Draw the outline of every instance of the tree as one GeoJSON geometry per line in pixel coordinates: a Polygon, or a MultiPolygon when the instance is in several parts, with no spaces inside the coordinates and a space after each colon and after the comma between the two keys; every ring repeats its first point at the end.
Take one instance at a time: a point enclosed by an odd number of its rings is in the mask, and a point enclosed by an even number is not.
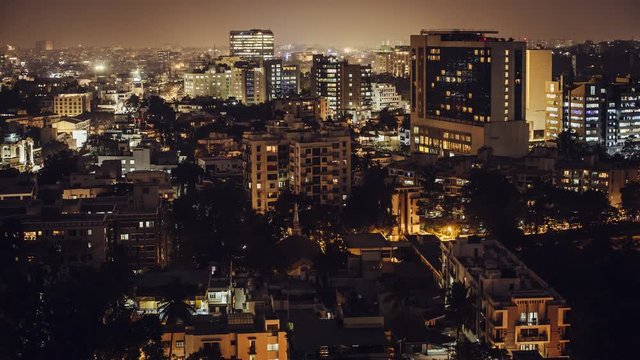
{"type": "Polygon", "coordinates": [[[625,159],[634,160],[638,160],[640,157],[640,139],[638,139],[634,136],[629,136],[625,141],[621,150],[620,153],[625,159]]]}
{"type": "Polygon", "coordinates": [[[631,182],[621,189],[622,201],[622,206],[629,216],[636,220],[640,214],[640,182],[631,182]]]}
{"type": "Polygon", "coordinates": [[[586,153],[588,149],[587,148],[584,142],[582,142],[574,131],[566,130],[558,134],[557,142],[558,152],[563,155],[569,158],[575,159],[586,153]]]}
{"type": "Polygon", "coordinates": [[[170,344],[172,344],[170,348],[169,357],[171,360],[172,356],[174,331],[176,326],[184,326],[192,323],[192,316],[195,311],[193,307],[184,301],[188,298],[192,291],[191,287],[182,283],[180,279],[176,278],[164,287],[162,293],[163,303],[159,308],[159,313],[161,321],[166,325],[171,333],[170,344]]]}
{"type": "Polygon", "coordinates": [[[203,346],[197,351],[191,354],[187,358],[187,360],[224,360],[221,355],[219,347],[205,347],[203,346]]]}
{"type": "Polygon", "coordinates": [[[374,167],[366,172],[363,185],[353,189],[343,213],[343,221],[346,226],[359,232],[369,232],[375,230],[380,230],[388,233],[395,224],[395,219],[391,210],[391,204],[392,188],[385,183],[386,174],[386,170],[374,167]]]}
{"type": "Polygon", "coordinates": [[[193,163],[187,162],[181,162],[172,172],[173,175],[180,184],[178,194],[180,196],[190,193],[195,191],[196,185],[201,177],[204,175],[204,170],[199,166],[193,163]]]}
{"type": "Polygon", "coordinates": [[[462,282],[455,281],[448,290],[447,296],[446,315],[456,328],[456,352],[457,354],[461,343],[460,335],[464,326],[474,317],[474,306],[467,287],[462,282]]]}
{"type": "Polygon", "coordinates": [[[495,172],[477,171],[471,174],[469,181],[463,189],[464,197],[468,200],[465,204],[465,213],[469,221],[478,227],[483,226],[492,235],[502,242],[513,242],[520,235],[518,230],[519,220],[525,215],[525,209],[521,195],[515,187],[503,176],[495,172]]]}
{"type": "Polygon", "coordinates": [[[55,184],[59,181],[68,176],[73,172],[80,170],[79,157],[69,150],[66,150],[50,156],[46,160],[43,168],[38,173],[38,182],[40,185],[45,184],[55,184]]]}

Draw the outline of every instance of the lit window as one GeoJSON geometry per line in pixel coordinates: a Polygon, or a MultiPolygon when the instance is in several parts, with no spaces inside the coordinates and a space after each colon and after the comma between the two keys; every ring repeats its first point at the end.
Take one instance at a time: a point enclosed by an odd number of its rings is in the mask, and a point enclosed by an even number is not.
{"type": "Polygon", "coordinates": [[[120,240],[129,240],[129,234],[120,234],[120,240]]]}

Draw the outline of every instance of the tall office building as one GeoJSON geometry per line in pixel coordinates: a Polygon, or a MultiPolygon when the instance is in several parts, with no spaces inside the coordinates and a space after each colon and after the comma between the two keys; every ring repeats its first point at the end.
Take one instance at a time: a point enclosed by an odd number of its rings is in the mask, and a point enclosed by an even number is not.
{"type": "Polygon", "coordinates": [[[350,64],[345,60],[334,56],[314,55],[313,60],[311,80],[313,95],[326,98],[328,102],[328,106],[331,112],[338,115],[349,114],[356,118],[371,110],[372,101],[371,78],[371,67],[367,65],[350,64]]]}
{"type": "Polygon", "coordinates": [[[230,31],[230,56],[237,56],[247,60],[251,60],[270,59],[274,57],[274,33],[270,30],[251,29],[251,30],[230,31]]]}
{"type": "Polygon", "coordinates": [[[528,138],[527,126],[525,120],[526,66],[526,43],[492,37],[495,32],[454,30],[450,31],[424,31],[419,35],[411,35],[411,119],[413,135],[411,144],[413,151],[436,154],[442,156],[457,154],[472,154],[484,146],[491,146],[497,155],[518,156],[526,154],[528,138]]]}
{"type": "Polygon", "coordinates": [[[300,94],[300,66],[292,64],[285,64],[282,68],[282,91],[283,97],[288,97],[300,94]]]}
{"type": "Polygon", "coordinates": [[[265,60],[264,63],[266,83],[266,91],[268,100],[272,100],[285,98],[296,95],[300,92],[300,77],[299,66],[283,64],[281,59],[273,59],[269,60],[265,60]]]}
{"type": "Polygon", "coordinates": [[[351,138],[346,128],[326,126],[318,131],[304,129],[294,124],[283,127],[269,127],[267,133],[245,133],[243,138],[244,148],[244,186],[251,201],[252,209],[262,213],[271,210],[282,190],[288,188],[292,193],[306,196],[318,204],[339,205],[345,201],[351,189],[351,138]]]}
{"type": "Polygon", "coordinates": [[[544,137],[545,141],[552,141],[556,139],[563,130],[564,118],[564,103],[563,80],[561,77],[559,81],[546,81],[545,84],[545,132],[544,137]]]}
{"type": "Polygon", "coordinates": [[[605,127],[603,131],[603,139],[605,147],[610,154],[614,154],[620,152],[627,140],[636,142],[640,141],[640,89],[636,85],[632,85],[628,84],[613,84],[607,88],[606,115],[605,127]]]}
{"type": "Polygon", "coordinates": [[[552,50],[526,50],[526,119],[529,124],[530,134],[530,140],[544,140],[546,105],[546,83],[552,80],[552,50]]]}
{"type": "Polygon", "coordinates": [[[576,134],[579,140],[585,141],[587,144],[596,145],[601,142],[603,112],[604,90],[600,85],[586,83],[576,84],[571,88],[567,89],[565,107],[564,128],[576,134]]]}

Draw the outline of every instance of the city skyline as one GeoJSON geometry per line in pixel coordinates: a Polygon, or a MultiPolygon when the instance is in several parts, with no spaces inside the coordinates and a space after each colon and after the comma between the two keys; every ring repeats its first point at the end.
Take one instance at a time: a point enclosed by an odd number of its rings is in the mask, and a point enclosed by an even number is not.
{"type": "Polygon", "coordinates": [[[640,36],[640,26],[633,17],[640,11],[640,2],[632,0],[616,0],[605,2],[593,0],[553,2],[549,0],[515,2],[507,0],[494,0],[480,3],[468,0],[459,0],[454,8],[450,2],[401,0],[391,3],[379,0],[342,2],[333,0],[316,3],[287,0],[277,1],[262,1],[248,0],[241,9],[234,3],[218,3],[207,0],[189,0],[174,4],[167,0],[143,0],[132,3],[122,0],[114,0],[105,8],[92,8],[78,0],[62,0],[54,2],[39,0],[5,0],[0,6],[0,42],[25,47],[33,47],[36,40],[53,39],[57,49],[79,45],[96,46],[153,47],[169,44],[198,47],[227,46],[229,30],[252,28],[263,28],[274,30],[276,44],[309,44],[325,46],[376,46],[386,41],[407,43],[411,34],[423,29],[457,28],[490,29],[500,31],[501,36],[508,37],[548,40],[552,39],[595,40],[629,39],[640,36]],[[590,20],[596,17],[603,23],[609,24],[605,29],[590,20]],[[466,10],[459,14],[461,8],[466,10]]]}

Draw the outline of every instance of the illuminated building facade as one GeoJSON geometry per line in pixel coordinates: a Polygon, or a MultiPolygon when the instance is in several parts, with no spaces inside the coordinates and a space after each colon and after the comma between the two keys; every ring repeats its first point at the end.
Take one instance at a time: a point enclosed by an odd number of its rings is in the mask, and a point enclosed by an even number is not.
{"type": "Polygon", "coordinates": [[[497,154],[504,151],[504,155],[524,155],[529,134],[522,135],[522,130],[527,131],[525,120],[526,64],[525,43],[491,37],[492,31],[424,31],[419,35],[411,35],[411,119],[413,134],[412,151],[436,154],[441,156],[453,154],[472,154],[485,145],[493,146],[497,154]],[[501,141],[516,137],[513,143],[498,151],[501,141]]]}
{"type": "Polygon", "coordinates": [[[469,329],[489,345],[509,351],[538,351],[543,358],[553,358],[568,357],[569,334],[570,324],[568,319],[571,309],[560,295],[513,254],[497,241],[470,237],[441,243],[442,257],[442,279],[444,288],[448,288],[455,282],[460,282],[469,289],[470,296],[475,302],[475,313],[469,329]]]}
{"type": "Polygon", "coordinates": [[[378,112],[386,108],[390,109],[390,110],[403,108],[404,104],[400,95],[396,92],[396,88],[393,84],[381,83],[377,83],[372,85],[372,109],[374,112],[378,112]]]}
{"type": "Polygon", "coordinates": [[[544,136],[546,123],[546,83],[552,80],[552,50],[526,50],[526,119],[529,124],[530,132],[530,140],[534,141],[544,140],[544,136]]]}
{"type": "Polygon", "coordinates": [[[70,94],[59,94],[54,96],[53,103],[54,113],[63,116],[76,116],[82,114],[82,113],[91,111],[91,103],[92,93],[72,93],[70,94]]]}
{"type": "Polygon", "coordinates": [[[561,78],[560,81],[549,81],[545,82],[545,134],[544,136],[546,141],[551,141],[556,139],[563,130],[564,118],[564,105],[563,101],[564,97],[563,86],[563,82],[561,78]]]}
{"type": "Polygon", "coordinates": [[[329,115],[328,103],[326,98],[318,97],[290,97],[285,99],[278,99],[273,102],[273,108],[275,113],[281,113],[284,115],[291,114],[294,118],[305,119],[312,119],[317,121],[326,120],[329,115]]]}
{"type": "Polygon", "coordinates": [[[622,202],[622,196],[621,191],[628,183],[640,181],[640,169],[633,166],[623,167],[619,167],[609,164],[599,164],[595,162],[582,162],[578,163],[562,163],[557,166],[557,186],[564,189],[581,193],[592,190],[604,193],[612,206],[620,206],[622,202]]]}
{"type": "Polygon", "coordinates": [[[230,31],[230,55],[239,57],[246,60],[251,60],[270,59],[274,57],[274,33],[270,30],[251,29],[251,30],[230,31]]]}
{"type": "Polygon", "coordinates": [[[564,128],[576,134],[580,140],[592,145],[600,144],[602,133],[602,126],[601,122],[604,115],[603,96],[604,90],[600,85],[583,83],[567,90],[564,128]]]}
{"type": "Polygon", "coordinates": [[[371,110],[372,101],[371,78],[371,67],[357,64],[349,64],[346,60],[333,56],[319,55],[313,55],[312,75],[311,78],[313,95],[327,98],[329,110],[335,114],[349,114],[357,115],[371,110]]]}
{"type": "Polygon", "coordinates": [[[263,213],[273,208],[282,189],[289,188],[293,194],[301,194],[319,204],[337,205],[345,201],[351,190],[351,139],[347,130],[343,128],[326,127],[317,131],[295,128],[271,128],[268,133],[248,133],[244,135],[244,186],[251,200],[252,208],[258,212],[263,213]]]}
{"type": "Polygon", "coordinates": [[[299,65],[289,64],[284,64],[282,67],[282,93],[283,97],[287,97],[294,96],[300,93],[300,69],[299,65]]]}
{"type": "Polygon", "coordinates": [[[625,84],[623,85],[614,85],[607,89],[606,117],[604,133],[604,144],[607,150],[611,155],[621,151],[626,141],[640,141],[640,93],[635,86],[625,84]]]}
{"type": "Polygon", "coordinates": [[[222,317],[206,316],[195,316],[192,325],[179,328],[167,327],[162,336],[162,342],[165,355],[173,358],[184,359],[203,348],[219,353],[221,358],[244,360],[271,360],[275,359],[288,360],[288,344],[286,332],[280,328],[280,323],[278,319],[255,319],[251,313],[240,313],[238,314],[229,314],[222,317]]]}
{"type": "Polygon", "coordinates": [[[379,74],[385,73],[390,74],[395,77],[402,77],[406,78],[410,77],[410,46],[397,46],[391,49],[385,49],[376,53],[374,64],[375,64],[374,71],[379,74]]]}

